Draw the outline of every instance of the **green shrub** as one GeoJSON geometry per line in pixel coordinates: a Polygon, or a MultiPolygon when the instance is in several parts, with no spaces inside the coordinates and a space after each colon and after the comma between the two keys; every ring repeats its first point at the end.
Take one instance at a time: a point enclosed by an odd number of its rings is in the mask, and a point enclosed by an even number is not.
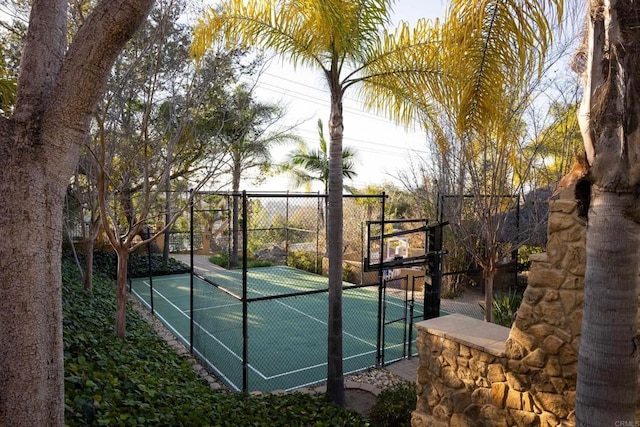
{"type": "Polygon", "coordinates": [[[294,268],[317,274],[321,274],[322,262],[322,256],[315,256],[315,253],[311,252],[303,251],[295,251],[289,253],[287,260],[287,265],[294,268]]]}
{"type": "Polygon", "coordinates": [[[493,322],[502,326],[511,327],[516,318],[517,311],[522,301],[522,295],[511,291],[508,293],[495,295],[492,306],[492,310],[493,322]]]}
{"type": "MultiPolygon", "coordinates": [[[[152,253],[151,256],[151,269],[154,276],[189,273],[189,266],[172,258],[165,261],[162,256],[162,254],[152,253]]],[[[149,274],[149,258],[148,254],[138,253],[132,253],[129,258],[129,274],[131,278],[140,277],[147,277],[149,274]]]]}
{"type": "Polygon", "coordinates": [[[227,254],[222,254],[218,253],[220,254],[215,254],[209,257],[208,259],[211,263],[219,266],[225,268],[229,268],[229,258],[227,254]]]}
{"type": "MultiPolygon", "coordinates": [[[[151,264],[152,274],[155,276],[189,273],[189,267],[185,264],[172,258],[166,261],[163,259],[162,254],[156,253],[151,253],[151,264]]],[[[94,260],[93,258],[94,271],[112,279],[116,279],[117,263],[117,257],[114,251],[105,251],[102,250],[94,252],[94,260]]],[[[147,253],[132,253],[129,257],[129,277],[147,277],[149,274],[149,258],[147,253]]],[[[78,252],[78,259],[84,269],[84,255],[78,252]]],[[[72,259],[70,254],[65,253],[65,257],[72,259]]]]}
{"type": "MultiPolygon", "coordinates": [[[[225,254],[215,254],[208,258],[210,262],[216,265],[220,266],[224,268],[229,268],[230,264],[228,256],[225,254]]],[[[264,260],[257,260],[250,257],[247,262],[247,268],[253,268],[273,266],[272,262],[264,260]]],[[[242,269],[242,257],[240,257],[238,264],[235,268],[242,269]]]]}
{"type": "Polygon", "coordinates": [[[370,419],[374,426],[385,427],[390,427],[411,426],[411,414],[416,408],[417,398],[415,384],[406,382],[384,390],[379,394],[370,414],[370,419]]]}
{"type": "Polygon", "coordinates": [[[346,263],[343,266],[342,280],[346,282],[353,283],[357,283],[359,282],[359,278],[354,268],[350,265],[346,263]]]}
{"type": "Polygon", "coordinates": [[[289,426],[294,419],[297,425],[322,426],[367,426],[366,422],[358,415],[330,403],[322,397],[301,394],[250,396],[238,393],[215,392],[196,374],[187,358],[179,355],[129,306],[127,313],[127,337],[123,342],[114,335],[115,288],[108,263],[100,264],[106,269],[96,268],[93,293],[84,292],[78,269],[70,258],[65,257],[62,264],[65,390],[65,426],[103,425],[114,426],[169,425],[200,426],[206,425],[225,426],[289,426]]]}

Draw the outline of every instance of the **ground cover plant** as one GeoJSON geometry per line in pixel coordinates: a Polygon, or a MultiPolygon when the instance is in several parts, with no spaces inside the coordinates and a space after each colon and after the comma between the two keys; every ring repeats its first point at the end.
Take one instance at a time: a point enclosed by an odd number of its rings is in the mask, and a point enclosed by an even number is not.
{"type": "Polygon", "coordinates": [[[405,382],[388,389],[383,390],[378,397],[370,415],[372,424],[377,427],[398,427],[411,425],[411,414],[416,408],[416,404],[417,396],[415,384],[411,383],[405,382]]]}
{"type": "Polygon", "coordinates": [[[65,424],[70,426],[91,425],[130,426],[144,425],[289,426],[367,426],[367,422],[356,414],[328,402],[324,397],[300,394],[252,396],[238,393],[214,391],[194,372],[188,359],[179,355],[132,309],[127,310],[127,340],[120,340],[114,335],[115,303],[115,282],[108,272],[97,266],[93,293],[85,292],[75,263],[70,258],[62,261],[63,291],[65,381],[65,424]]]}

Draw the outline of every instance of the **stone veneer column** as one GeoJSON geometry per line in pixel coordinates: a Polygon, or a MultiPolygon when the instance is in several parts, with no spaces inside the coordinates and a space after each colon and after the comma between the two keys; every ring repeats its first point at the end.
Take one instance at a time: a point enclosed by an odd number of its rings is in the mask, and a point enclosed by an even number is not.
{"type": "Polygon", "coordinates": [[[586,228],[584,220],[578,217],[577,208],[572,188],[561,193],[560,197],[549,202],[549,218],[547,252],[533,256],[524,298],[506,345],[506,355],[509,360],[507,382],[510,389],[526,389],[531,393],[537,408],[545,413],[544,421],[549,425],[574,425],[574,412],[578,354],[584,293],[584,277],[586,256],[585,247],[586,228]]]}
{"type": "Polygon", "coordinates": [[[578,216],[572,188],[568,188],[549,202],[549,216],[547,252],[532,256],[527,288],[515,322],[506,341],[504,354],[493,354],[461,345],[456,337],[438,336],[428,331],[427,325],[418,326],[420,359],[418,374],[418,404],[412,420],[413,427],[434,426],[538,426],[575,425],[574,414],[578,352],[582,314],[585,261],[585,222],[578,216]]]}

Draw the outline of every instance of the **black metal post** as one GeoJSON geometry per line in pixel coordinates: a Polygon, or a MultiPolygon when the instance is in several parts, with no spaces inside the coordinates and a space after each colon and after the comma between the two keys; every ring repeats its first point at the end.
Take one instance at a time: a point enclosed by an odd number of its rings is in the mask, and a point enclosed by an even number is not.
{"type": "Polygon", "coordinates": [[[408,358],[411,359],[412,357],[412,344],[413,332],[414,318],[415,296],[415,283],[416,277],[412,275],[411,296],[409,310],[409,315],[410,323],[409,321],[408,340],[408,358]]]}
{"type": "Polygon", "coordinates": [[[246,191],[242,191],[242,209],[243,213],[242,220],[242,253],[243,257],[242,266],[242,293],[243,315],[242,319],[243,341],[242,369],[243,375],[243,380],[242,391],[246,393],[248,390],[248,314],[247,287],[247,261],[248,255],[247,242],[248,238],[247,225],[248,221],[247,198],[246,191]]]}
{"type": "Polygon", "coordinates": [[[317,204],[317,209],[316,232],[316,243],[315,266],[315,274],[322,274],[321,269],[322,265],[318,265],[319,254],[320,255],[319,249],[319,245],[320,223],[321,218],[323,217],[321,211],[321,199],[320,194],[318,191],[317,204]]]}
{"type": "Polygon", "coordinates": [[[383,301],[384,287],[385,285],[383,275],[384,248],[385,208],[385,192],[383,192],[381,199],[380,243],[378,277],[379,281],[378,298],[378,321],[377,340],[376,363],[377,366],[381,366],[384,358],[384,348],[383,336],[384,322],[383,301]]]}
{"type": "Polygon", "coordinates": [[[286,202],[285,209],[285,265],[288,265],[289,253],[290,244],[289,240],[290,236],[289,229],[289,203],[288,190],[287,192],[286,202]]]}
{"type": "Polygon", "coordinates": [[[442,276],[443,241],[443,230],[444,226],[443,223],[438,223],[435,230],[436,249],[437,251],[435,263],[435,268],[432,285],[435,293],[435,313],[436,317],[440,317],[441,298],[442,276]]]}
{"type": "Polygon", "coordinates": [[[190,323],[190,334],[189,339],[190,349],[190,353],[193,354],[194,338],[194,321],[193,317],[194,309],[194,243],[194,202],[193,198],[194,196],[193,189],[190,189],[190,317],[189,315],[190,323]]]}
{"type": "Polygon", "coordinates": [[[231,196],[227,193],[227,219],[228,225],[227,254],[227,268],[229,269],[231,268],[232,248],[233,231],[232,226],[232,197],[236,196],[231,196]]]}
{"type": "Polygon", "coordinates": [[[442,270],[441,266],[443,253],[442,247],[443,235],[443,229],[444,223],[438,223],[427,228],[427,263],[428,269],[425,278],[429,277],[431,282],[429,287],[425,280],[424,303],[425,309],[423,315],[424,320],[432,318],[439,317],[440,311],[440,298],[442,279],[442,270]]]}
{"type": "MultiPolygon", "coordinates": [[[[154,314],[154,310],[153,287],[153,275],[151,255],[151,251],[150,242],[147,242],[146,246],[147,246],[148,271],[149,275],[150,295],[150,301],[151,313],[154,314]]],[[[151,236],[150,228],[147,226],[145,229],[146,233],[145,234],[145,239],[149,239],[151,236]]]]}
{"type": "Polygon", "coordinates": [[[513,278],[514,282],[513,289],[518,289],[518,262],[519,248],[518,246],[520,242],[519,231],[520,233],[520,197],[516,196],[517,205],[516,206],[516,240],[515,238],[516,248],[512,253],[512,259],[515,265],[514,270],[514,276],[513,278]]]}

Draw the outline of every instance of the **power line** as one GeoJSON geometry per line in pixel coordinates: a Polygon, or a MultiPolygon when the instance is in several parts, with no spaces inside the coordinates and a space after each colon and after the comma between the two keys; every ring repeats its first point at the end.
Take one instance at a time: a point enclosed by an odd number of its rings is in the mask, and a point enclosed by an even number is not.
{"type": "MultiPolygon", "coordinates": [[[[321,98],[312,95],[276,85],[276,84],[266,82],[259,80],[255,83],[257,87],[275,93],[292,97],[307,102],[327,108],[329,107],[328,97],[330,93],[324,89],[319,89],[315,87],[292,80],[288,80],[282,77],[274,76],[285,81],[289,84],[296,84],[308,89],[319,91],[328,96],[321,98]]],[[[342,110],[347,111],[351,114],[360,116],[364,118],[378,121],[383,120],[387,123],[394,126],[399,126],[387,117],[348,106],[345,106],[342,110]]],[[[350,102],[356,103],[364,108],[362,102],[354,98],[346,97],[344,99],[350,102]]]]}
{"type": "MultiPolygon", "coordinates": [[[[348,135],[344,135],[343,142],[356,142],[367,145],[371,145],[391,149],[389,150],[378,150],[379,152],[392,154],[398,154],[397,149],[407,150],[413,153],[417,153],[422,154],[431,155],[432,153],[428,151],[415,148],[407,147],[400,147],[393,145],[352,137],[348,135]]],[[[317,133],[307,129],[299,129],[298,132],[304,134],[311,135],[316,138],[318,137],[317,133]]]]}

